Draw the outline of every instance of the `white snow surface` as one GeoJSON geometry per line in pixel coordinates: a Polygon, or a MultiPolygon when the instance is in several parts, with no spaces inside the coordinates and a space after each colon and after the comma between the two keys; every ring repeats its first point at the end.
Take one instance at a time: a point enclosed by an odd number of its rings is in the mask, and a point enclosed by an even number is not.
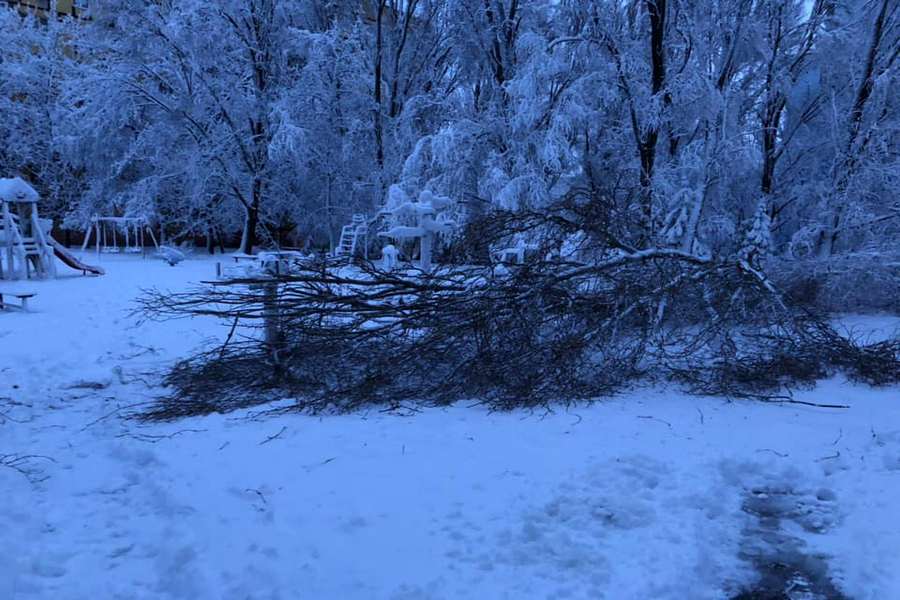
{"type": "MultiPolygon", "coordinates": [[[[117,410],[149,399],[159,392],[151,372],[226,332],[218,323],[197,320],[138,324],[127,314],[141,287],[182,288],[214,275],[212,261],[192,258],[175,267],[137,257],[104,256],[105,277],[0,283],[0,288],[36,291],[32,313],[0,313],[0,454],[35,455],[22,463],[30,476],[0,466],[0,599],[388,599],[395,600],[564,598],[661,599],[729,598],[755,578],[745,550],[756,543],[758,518],[741,508],[749,494],[777,490],[790,500],[781,523],[810,555],[823,556],[840,591],[855,599],[900,598],[900,390],[873,390],[834,380],[797,395],[797,399],[851,405],[847,410],[698,398],[664,390],[640,390],[595,404],[549,413],[491,413],[470,404],[401,415],[371,411],[355,415],[256,417],[252,411],[147,426],[121,418],[117,410]]],[[[897,320],[856,318],[854,327],[895,328],[897,320]]]]}

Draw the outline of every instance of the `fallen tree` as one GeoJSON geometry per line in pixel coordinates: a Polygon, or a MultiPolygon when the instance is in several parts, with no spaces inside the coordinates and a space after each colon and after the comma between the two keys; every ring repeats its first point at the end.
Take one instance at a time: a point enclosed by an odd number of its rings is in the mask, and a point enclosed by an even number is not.
{"type": "Polygon", "coordinates": [[[900,381],[900,343],[895,341],[865,346],[839,334],[826,321],[779,292],[759,266],[757,256],[743,251],[724,258],[705,257],[666,247],[634,249],[603,236],[579,233],[577,253],[560,251],[573,236],[572,223],[559,214],[497,215],[483,220],[478,235],[502,241],[526,231],[536,241],[523,265],[446,265],[430,271],[383,271],[371,262],[349,267],[323,261],[296,266],[289,275],[253,277],[212,282],[186,293],[149,292],[140,299],[140,314],[155,319],[210,315],[230,322],[232,331],[258,330],[258,334],[229,336],[225,344],[176,364],[164,380],[174,390],[146,416],[159,419],[230,410],[283,397],[295,398],[298,411],[353,410],[369,405],[398,406],[404,403],[443,404],[471,398],[498,410],[570,402],[611,394],[639,381],[677,380],[695,393],[779,399],[786,387],[807,384],[838,371],[873,385],[900,381]]]}

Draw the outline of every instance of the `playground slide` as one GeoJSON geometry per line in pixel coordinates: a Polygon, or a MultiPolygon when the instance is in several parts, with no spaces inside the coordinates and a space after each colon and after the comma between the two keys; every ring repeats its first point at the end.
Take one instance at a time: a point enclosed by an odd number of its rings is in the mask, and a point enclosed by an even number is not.
{"type": "Polygon", "coordinates": [[[104,275],[105,271],[100,267],[88,265],[77,259],[68,249],[51,237],[47,235],[47,241],[53,248],[55,255],[66,265],[73,269],[96,275],[104,275]]]}

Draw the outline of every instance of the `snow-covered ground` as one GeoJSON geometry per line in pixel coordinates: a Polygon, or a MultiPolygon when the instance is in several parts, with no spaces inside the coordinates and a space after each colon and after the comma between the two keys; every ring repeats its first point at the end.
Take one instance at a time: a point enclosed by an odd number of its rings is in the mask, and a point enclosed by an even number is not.
{"type": "MultiPolygon", "coordinates": [[[[0,285],[37,292],[32,313],[0,313],[0,454],[36,455],[19,463],[25,474],[0,466],[0,599],[393,599],[397,600],[566,598],[693,599],[734,597],[780,560],[819,579],[819,593],[866,599],[900,598],[900,389],[871,390],[832,380],[797,399],[851,405],[851,409],[832,409],[726,401],[648,390],[553,414],[493,414],[465,405],[407,415],[374,412],[344,416],[255,418],[252,413],[197,418],[171,424],[143,425],[121,419],[116,409],[145,401],[156,392],[148,374],[225,331],[210,321],[135,324],[127,313],[141,286],[181,287],[212,276],[215,265],[208,259],[189,260],[176,267],[136,257],[104,257],[107,276],[0,285]]],[[[855,327],[893,327],[897,320],[856,319],[855,327]]]]}

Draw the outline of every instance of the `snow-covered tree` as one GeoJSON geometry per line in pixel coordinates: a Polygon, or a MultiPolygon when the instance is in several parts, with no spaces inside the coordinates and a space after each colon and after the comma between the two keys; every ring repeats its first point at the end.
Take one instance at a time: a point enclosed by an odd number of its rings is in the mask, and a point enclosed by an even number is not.
{"type": "Polygon", "coordinates": [[[0,163],[0,172],[4,176],[21,175],[34,184],[43,197],[43,213],[59,220],[77,203],[80,190],[84,183],[80,168],[72,158],[72,139],[66,125],[71,118],[67,99],[80,82],[81,67],[78,61],[77,26],[70,18],[43,22],[32,14],[24,15],[5,8],[0,11],[0,48],[0,163]]]}
{"type": "Polygon", "coordinates": [[[2,94],[5,144],[0,150],[5,170],[24,172],[77,224],[97,212],[144,215],[161,222],[169,235],[222,239],[242,234],[242,248],[291,242],[327,245],[353,213],[376,211],[395,184],[413,198],[424,191],[452,197],[471,226],[495,209],[514,212],[543,211],[562,203],[576,208],[585,233],[620,248],[677,247],[684,251],[718,256],[739,253],[741,225],[754,217],[762,194],[772,222],[772,253],[792,258],[887,248],[900,237],[900,212],[894,199],[899,177],[897,143],[900,112],[896,95],[900,14],[893,1],[713,0],[709,2],[641,1],[433,0],[249,0],[161,2],[99,0],[91,3],[90,20],[39,22],[5,10],[2,94]]]}

